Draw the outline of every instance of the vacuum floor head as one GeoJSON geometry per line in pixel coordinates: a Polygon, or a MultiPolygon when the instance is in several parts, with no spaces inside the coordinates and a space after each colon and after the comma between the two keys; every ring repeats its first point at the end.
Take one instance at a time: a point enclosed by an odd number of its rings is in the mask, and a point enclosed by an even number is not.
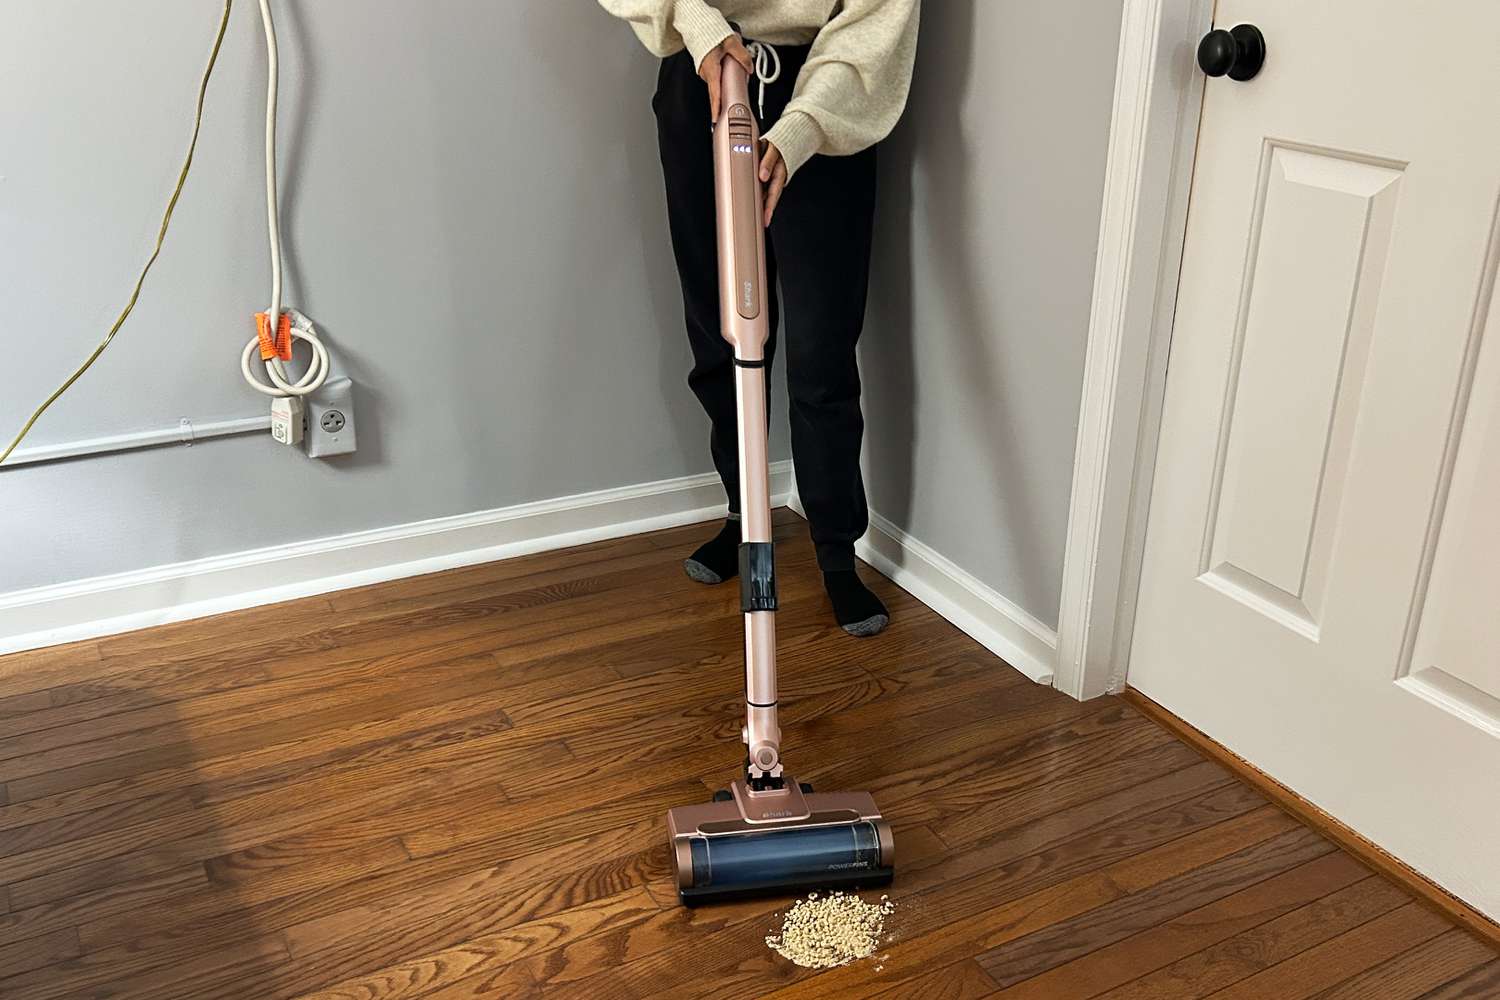
{"type": "Polygon", "coordinates": [[[868,792],[814,793],[787,777],[781,787],[755,791],[743,780],[736,781],[728,792],[717,793],[712,803],[673,808],[668,814],[669,841],[675,864],[680,899],[687,905],[747,896],[789,893],[825,888],[870,888],[890,884],[894,869],[894,843],[891,829],[868,792]]]}

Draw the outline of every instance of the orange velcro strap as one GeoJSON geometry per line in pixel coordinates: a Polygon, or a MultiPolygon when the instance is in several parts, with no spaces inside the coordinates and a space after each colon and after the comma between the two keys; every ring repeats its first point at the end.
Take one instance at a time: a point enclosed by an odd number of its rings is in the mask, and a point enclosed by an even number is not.
{"type": "Polygon", "coordinates": [[[262,312],[255,315],[260,346],[260,355],[263,362],[276,358],[285,361],[292,360],[291,316],[283,311],[274,339],[271,334],[268,313],[262,312]]]}

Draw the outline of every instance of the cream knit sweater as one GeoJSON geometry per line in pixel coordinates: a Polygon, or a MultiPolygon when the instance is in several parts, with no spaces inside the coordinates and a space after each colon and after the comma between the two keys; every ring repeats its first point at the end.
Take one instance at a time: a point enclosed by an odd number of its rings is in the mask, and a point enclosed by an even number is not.
{"type": "Polygon", "coordinates": [[[859,152],[886,137],[898,120],[907,100],[916,46],[920,0],[714,0],[599,0],[605,10],[629,22],[640,39],[655,55],[665,57],[686,48],[697,67],[707,53],[733,32],[728,22],[734,19],[746,38],[778,45],[812,45],[783,116],[763,137],[779,150],[791,175],[815,154],[847,155],[859,152]]]}

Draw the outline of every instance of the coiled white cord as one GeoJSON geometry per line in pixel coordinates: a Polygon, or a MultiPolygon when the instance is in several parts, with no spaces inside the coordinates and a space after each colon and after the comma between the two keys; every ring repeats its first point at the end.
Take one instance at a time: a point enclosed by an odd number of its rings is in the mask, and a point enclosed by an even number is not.
{"type": "Polygon", "coordinates": [[[329,365],[328,351],[319,338],[310,320],[295,309],[285,309],[291,320],[290,333],[292,337],[307,342],[312,350],[312,359],[308,369],[297,382],[288,382],[279,358],[266,362],[265,367],[273,385],[266,385],[254,375],[251,361],[260,348],[259,337],[252,337],[243,350],[240,362],[242,375],[251,386],[264,394],[275,397],[307,395],[321,386],[327,378],[329,365]]]}
{"type": "Polygon", "coordinates": [[[758,41],[750,41],[746,47],[753,57],[756,77],[759,83],[758,98],[760,116],[763,121],[765,117],[764,104],[767,84],[772,83],[779,79],[781,71],[781,64],[778,51],[771,44],[758,41]]]}
{"type": "MultiPolygon", "coordinates": [[[[272,277],[271,303],[267,314],[273,334],[277,329],[282,311],[283,259],[279,220],[276,150],[276,126],[279,66],[276,34],[269,0],[260,0],[260,5],[267,52],[267,103],[265,139],[267,215],[272,277]]],[[[257,391],[273,397],[304,396],[316,391],[326,380],[329,369],[329,354],[307,318],[293,312],[292,337],[307,342],[312,352],[312,360],[306,372],[296,380],[291,379],[282,360],[275,357],[263,363],[269,384],[255,376],[250,365],[252,355],[259,347],[259,337],[252,337],[242,354],[241,368],[244,378],[257,391]]]]}

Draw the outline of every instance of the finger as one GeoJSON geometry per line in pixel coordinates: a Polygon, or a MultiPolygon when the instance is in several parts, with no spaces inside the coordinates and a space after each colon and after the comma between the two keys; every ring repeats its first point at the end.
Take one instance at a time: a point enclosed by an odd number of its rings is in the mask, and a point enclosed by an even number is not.
{"type": "Polygon", "coordinates": [[[710,116],[711,122],[716,122],[718,117],[719,94],[721,77],[720,64],[724,54],[722,46],[717,46],[706,54],[698,69],[698,74],[705,83],[708,89],[710,102],[710,116]]]}
{"type": "Polygon", "coordinates": [[[730,35],[723,43],[725,53],[735,59],[749,73],[753,73],[753,59],[738,35],[730,35]]]}
{"type": "Polygon", "coordinates": [[[759,176],[762,183],[769,182],[776,168],[782,164],[781,155],[773,143],[765,142],[766,150],[761,161],[759,172],[759,176]]]}
{"type": "Polygon", "coordinates": [[[768,189],[766,200],[765,219],[765,226],[769,227],[776,208],[779,203],[785,187],[787,177],[784,165],[779,165],[768,189]]]}
{"type": "Polygon", "coordinates": [[[722,47],[716,47],[706,53],[697,70],[698,74],[706,83],[718,75],[718,65],[722,55],[722,47]]]}

